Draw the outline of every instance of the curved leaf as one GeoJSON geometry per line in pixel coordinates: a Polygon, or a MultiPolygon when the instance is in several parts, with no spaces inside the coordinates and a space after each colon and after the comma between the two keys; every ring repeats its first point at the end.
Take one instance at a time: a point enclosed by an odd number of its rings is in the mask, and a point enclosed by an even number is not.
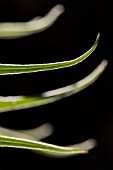
{"type": "Polygon", "coordinates": [[[61,4],[57,5],[49,11],[47,15],[41,18],[42,17],[37,17],[33,19],[28,22],[11,23],[0,23],[0,38],[5,39],[11,39],[18,38],[30,35],[36,33],[43,31],[52,25],[62,13],[63,13],[64,9],[63,5],[59,5],[61,4]]]}
{"type": "Polygon", "coordinates": [[[0,64],[0,75],[18,74],[25,73],[29,73],[42,71],[51,70],[63,68],[69,67],[77,64],[83,61],[84,60],[96,49],[100,35],[101,34],[98,34],[95,42],[93,46],[85,53],[79,57],[75,59],[67,61],[58,62],[54,63],[40,64],[30,64],[26,65],[6,64],[0,64]]]}
{"type": "Polygon", "coordinates": [[[72,147],[67,147],[57,146],[52,144],[48,144],[43,142],[38,141],[30,140],[19,138],[12,137],[8,136],[4,136],[0,135],[0,146],[3,147],[10,147],[17,148],[28,149],[33,151],[37,151],[35,152],[49,156],[56,157],[61,157],[74,156],[72,155],[87,153],[88,151],[84,149],[72,147]]]}
{"type": "Polygon", "coordinates": [[[51,135],[52,135],[52,134],[54,130],[53,126],[49,123],[46,123],[38,127],[32,129],[24,130],[20,130],[16,131],[27,135],[31,137],[35,138],[35,140],[41,140],[51,135]]]}
{"type": "Polygon", "coordinates": [[[8,136],[22,138],[33,140],[40,140],[45,138],[51,135],[53,131],[53,129],[51,125],[46,123],[47,124],[44,124],[38,127],[33,129],[23,130],[14,130],[1,127],[0,128],[0,135],[4,136],[8,136]]]}
{"type": "Polygon", "coordinates": [[[12,97],[14,96],[9,97],[5,97],[1,96],[0,99],[0,112],[4,112],[7,111],[23,109],[28,108],[34,107],[50,103],[54,102],[63,98],[67,97],[80,91],[84,89],[94,82],[101,74],[104,70],[106,68],[107,62],[106,60],[103,60],[97,68],[90,74],[87,77],[83,79],[78,82],[71,85],[54,90],[53,90],[46,92],[42,93],[42,95],[38,96],[18,96],[12,97]]]}

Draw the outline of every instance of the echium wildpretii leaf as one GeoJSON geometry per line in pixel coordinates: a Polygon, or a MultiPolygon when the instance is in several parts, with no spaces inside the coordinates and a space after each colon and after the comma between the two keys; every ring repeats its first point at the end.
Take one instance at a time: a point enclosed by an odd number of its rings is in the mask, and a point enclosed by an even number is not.
{"type": "Polygon", "coordinates": [[[51,103],[66,97],[76,93],[84,89],[94,82],[102,73],[106,67],[107,63],[106,59],[105,61],[104,59],[99,65],[93,72],[83,79],[78,82],[71,85],[54,90],[53,90],[46,92],[42,93],[41,95],[29,96],[11,96],[5,97],[1,96],[0,99],[0,111],[1,113],[7,111],[17,110],[22,109],[34,107],[46,104],[51,103]]]}
{"type": "Polygon", "coordinates": [[[4,23],[0,23],[0,38],[5,39],[11,39],[24,37],[29,35],[43,31],[50,27],[64,11],[64,9],[63,5],[59,5],[61,4],[57,5],[50,10],[46,16],[42,17],[37,17],[27,22],[17,22],[9,23],[11,22],[4,23]]]}
{"type": "Polygon", "coordinates": [[[67,61],[58,62],[54,63],[40,64],[30,64],[26,65],[12,64],[0,64],[0,75],[18,74],[25,73],[29,73],[42,71],[53,70],[63,68],[69,67],[77,64],[81,62],[87,58],[96,48],[98,44],[98,39],[99,41],[100,34],[98,34],[95,42],[93,46],[85,53],[79,57],[75,59],[67,61]]]}

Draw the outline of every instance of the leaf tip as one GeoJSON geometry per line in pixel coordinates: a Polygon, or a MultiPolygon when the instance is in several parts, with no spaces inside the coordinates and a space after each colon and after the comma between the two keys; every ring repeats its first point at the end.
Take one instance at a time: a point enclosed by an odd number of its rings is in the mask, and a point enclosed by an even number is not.
{"type": "Polygon", "coordinates": [[[103,59],[99,66],[99,68],[101,71],[105,70],[106,66],[107,68],[108,62],[106,59],[104,61],[103,59]]]}
{"type": "Polygon", "coordinates": [[[96,42],[97,44],[100,38],[100,31],[97,35],[96,40],[96,42]]]}
{"type": "Polygon", "coordinates": [[[65,10],[64,6],[61,4],[59,4],[55,6],[55,12],[59,14],[58,15],[62,14],[65,10]]]}
{"type": "Polygon", "coordinates": [[[103,67],[106,67],[108,65],[108,61],[105,59],[104,59],[101,64],[102,64],[103,67]]]}

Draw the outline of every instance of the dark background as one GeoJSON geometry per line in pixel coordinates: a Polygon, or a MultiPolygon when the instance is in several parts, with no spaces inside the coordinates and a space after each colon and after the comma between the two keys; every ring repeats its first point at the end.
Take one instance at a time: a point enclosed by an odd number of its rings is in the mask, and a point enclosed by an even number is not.
{"type": "Polygon", "coordinates": [[[0,76],[0,95],[4,96],[13,95],[26,95],[39,94],[45,91],[65,86],[74,83],[88,75],[103,59],[107,59],[109,63],[108,67],[98,80],[92,85],[86,89],[70,97],[51,104],[30,109],[8,112],[0,115],[0,126],[16,129],[27,129],[34,128],[45,123],[51,123],[54,127],[54,134],[42,141],[63,146],[81,142],[90,138],[96,139],[98,143],[97,147],[93,149],[86,155],[75,156],[70,158],[60,159],[50,158],[39,155],[26,150],[6,148],[0,148],[0,168],[3,170],[26,169],[45,169],[56,170],[60,169],[93,170],[109,170],[113,169],[113,103],[112,101],[113,91],[112,87],[113,83],[112,79],[113,67],[112,51],[113,47],[112,43],[113,39],[113,29],[112,25],[113,21],[113,8],[110,1],[84,0],[51,0],[0,0],[0,22],[16,22],[27,21],[39,15],[43,16],[54,6],[60,3],[65,6],[65,11],[55,23],[55,24],[45,31],[40,33],[19,39],[11,40],[4,40],[0,39],[0,63],[24,64],[41,63],[45,63],[73,59],[79,56],[88,50],[93,44],[98,32],[100,32],[101,36],[97,49],[87,60],[73,67],[52,71],[18,75],[8,76],[0,76]]]}

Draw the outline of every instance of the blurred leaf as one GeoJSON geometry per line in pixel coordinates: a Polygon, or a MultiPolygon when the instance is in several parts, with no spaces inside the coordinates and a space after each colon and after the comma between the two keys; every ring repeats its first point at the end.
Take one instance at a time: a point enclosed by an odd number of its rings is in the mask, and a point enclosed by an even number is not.
{"type": "Polygon", "coordinates": [[[20,38],[26,36],[43,31],[50,27],[57,19],[62,13],[63,13],[64,9],[63,5],[59,5],[61,4],[57,5],[50,10],[46,16],[42,17],[37,17],[29,21],[24,23],[25,22],[13,23],[0,23],[0,38],[5,39],[9,39],[20,38]]]}
{"type": "Polygon", "coordinates": [[[33,140],[40,140],[45,138],[51,135],[53,131],[53,129],[51,125],[46,123],[47,124],[44,124],[36,128],[27,130],[14,130],[1,127],[0,128],[0,135],[4,136],[8,136],[22,138],[33,140]]]}
{"type": "Polygon", "coordinates": [[[12,137],[8,136],[4,136],[0,135],[0,147],[8,147],[19,148],[32,150],[37,152],[38,153],[43,154],[47,156],[58,157],[64,157],[71,156],[79,154],[87,153],[89,151],[79,148],[71,147],[67,147],[57,146],[52,144],[48,144],[43,142],[38,141],[30,140],[19,138],[12,137]]]}
{"type": "MultiPolygon", "coordinates": [[[[33,129],[25,130],[13,130],[1,127],[0,128],[0,136],[3,137],[12,137],[18,140],[18,138],[23,140],[24,139],[35,141],[43,139],[48,136],[51,135],[52,131],[52,128],[50,124],[45,124],[41,126],[33,129]]],[[[63,148],[70,148],[77,149],[79,148],[84,150],[87,151],[95,147],[96,143],[97,142],[93,139],[88,139],[90,140],[87,140],[81,143],[72,145],[65,147],[63,148]]],[[[54,153],[54,155],[50,155],[53,153],[47,151],[46,155],[47,154],[49,156],[55,156],[60,157],[60,153],[54,153]]],[[[61,153],[61,157],[68,156],[66,152],[66,156],[65,153],[61,153]]],[[[38,151],[36,150],[32,150],[33,152],[38,153],[38,151]]],[[[6,147],[11,147],[7,145],[6,147]]],[[[0,145],[1,147],[1,143],[0,145]]],[[[58,147],[60,147],[59,145],[58,147]]]]}
{"type": "Polygon", "coordinates": [[[103,60],[95,70],[85,78],[79,81],[78,82],[71,85],[54,90],[53,90],[46,92],[43,93],[39,96],[13,96],[5,97],[1,96],[0,99],[0,112],[2,112],[16,110],[28,108],[34,107],[50,103],[54,102],[63,98],[67,97],[80,91],[84,89],[94,82],[101,74],[104,70],[106,68],[107,62],[106,60],[103,60]]]}

